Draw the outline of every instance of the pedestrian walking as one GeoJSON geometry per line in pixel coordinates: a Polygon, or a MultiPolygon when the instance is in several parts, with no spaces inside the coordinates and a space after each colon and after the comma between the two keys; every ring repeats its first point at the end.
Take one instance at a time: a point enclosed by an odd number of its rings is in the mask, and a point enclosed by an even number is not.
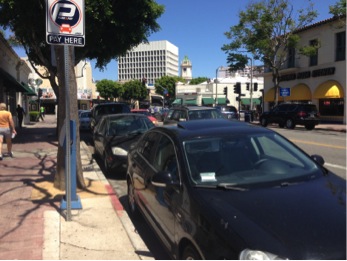
{"type": "Polygon", "coordinates": [[[45,117],[45,109],[42,105],[40,108],[40,111],[43,117],[45,117]]]}
{"type": "Polygon", "coordinates": [[[16,110],[18,119],[19,127],[22,128],[22,126],[23,118],[26,114],[23,108],[18,104],[16,110]]]}
{"type": "Polygon", "coordinates": [[[0,160],[4,159],[3,158],[2,151],[2,146],[5,138],[7,145],[8,156],[13,157],[12,148],[12,139],[11,141],[12,135],[17,135],[15,128],[12,116],[12,114],[8,111],[5,103],[0,103],[0,160]]]}

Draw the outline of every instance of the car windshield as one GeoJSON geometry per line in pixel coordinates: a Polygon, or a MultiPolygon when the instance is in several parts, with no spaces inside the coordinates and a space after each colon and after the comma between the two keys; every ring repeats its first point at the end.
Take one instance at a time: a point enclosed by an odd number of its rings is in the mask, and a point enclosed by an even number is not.
{"type": "Polygon", "coordinates": [[[185,141],[183,145],[190,172],[190,179],[195,185],[232,187],[239,186],[243,186],[247,187],[255,185],[262,185],[273,182],[281,185],[313,178],[323,171],[306,155],[289,142],[277,134],[273,133],[262,134],[229,135],[209,138],[201,138],[185,141]]]}
{"type": "Polygon", "coordinates": [[[217,110],[193,110],[188,112],[189,118],[189,120],[209,119],[212,119],[223,118],[222,114],[217,110]]]}
{"type": "Polygon", "coordinates": [[[125,136],[133,134],[137,134],[146,132],[146,131],[151,128],[155,126],[154,125],[147,117],[141,117],[123,116],[125,117],[111,118],[108,127],[108,136],[125,136]]]}

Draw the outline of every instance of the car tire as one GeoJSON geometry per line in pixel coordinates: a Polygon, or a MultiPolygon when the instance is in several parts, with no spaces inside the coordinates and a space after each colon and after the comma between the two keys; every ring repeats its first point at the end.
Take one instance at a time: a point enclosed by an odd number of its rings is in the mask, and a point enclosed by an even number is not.
{"type": "Polygon", "coordinates": [[[314,124],[308,124],[304,126],[306,127],[305,128],[308,130],[312,130],[316,127],[315,126],[314,124]]]}
{"type": "Polygon", "coordinates": [[[183,253],[182,254],[182,258],[180,259],[185,260],[202,260],[201,256],[199,254],[195,248],[190,245],[187,245],[184,249],[183,253]]]}
{"type": "Polygon", "coordinates": [[[289,119],[286,120],[285,124],[286,128],[290,129],[294,129],[295,128],[295,124],[293,120],[289,118],[289,119]]]}
{"type": "Polygon", "coordinates": [[[129,209],[130,216],[134,218],[137,218],[139,215],[138,207],[136,203],[134,190],[134,186],[133,186],[131,181],[129,179],[127,182],[127,201],[129,209]]]}
{"type": "Polygon", "coordinates": [[[263,127],[266,127],[268,125],[268,121],[264,118],[261,118],[260,122],[263,127]]]}

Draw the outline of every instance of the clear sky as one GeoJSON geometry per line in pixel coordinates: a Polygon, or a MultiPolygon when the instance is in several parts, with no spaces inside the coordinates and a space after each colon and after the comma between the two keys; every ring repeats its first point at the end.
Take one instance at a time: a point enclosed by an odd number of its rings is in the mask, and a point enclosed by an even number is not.
{"type": "MultiPolygon", "coordinates": [[[[216,74],[216,69],[220,66],[226,66],[226,55],[221,49],[224,44],[228,43],[228,40],[223,33],[228,32],[230,27],[237,24],[239,20],[238,15],[240,11],[245,9],[250,0],[218,0],[214,1],[208,0],[158,0],[156,2],[165,6],[165,13],[157,20],[161,27],[160,31],[151,35],[148,41],[167,40],[178,47],[179,51],[179,65],[186,55],[192,63],[193,78],[200,77],[214,78],[216,74]]],[[[91,61],[93,69],[93,76],[94,80],[108,79],[113,80],[118,80],[117,69],[117,62],[114,60],[107,65],[104,71],[95,68],[95,62],[91,61]]],[[[315,21],[316,22],[333,17],[329,12],[329,6],[333,5],[339,0],[320,0],[313,1],[315,10],[319,13],[315,21]]],[[[309,5],[309,0],[290,0],[295,9],[305,8],[309,5]]],[[[25,57],[25,54],[18,54],[25,57]]]]}

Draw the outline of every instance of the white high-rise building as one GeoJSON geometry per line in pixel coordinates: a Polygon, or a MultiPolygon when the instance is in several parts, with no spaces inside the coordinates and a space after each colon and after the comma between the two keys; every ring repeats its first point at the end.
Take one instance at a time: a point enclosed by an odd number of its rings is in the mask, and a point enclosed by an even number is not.
{"type": "Polygon", "coordinates": [[[132,80],[141,80],[145,77],[148,85],[155,84],[155,80],[164,76],[178,76],[179,74],[178,47],[165,40],[163,41],[154,41],[147,43],[142,43],[129,52],[124,56],[118,58],[118,80],[122,82],[132,80]]]}

